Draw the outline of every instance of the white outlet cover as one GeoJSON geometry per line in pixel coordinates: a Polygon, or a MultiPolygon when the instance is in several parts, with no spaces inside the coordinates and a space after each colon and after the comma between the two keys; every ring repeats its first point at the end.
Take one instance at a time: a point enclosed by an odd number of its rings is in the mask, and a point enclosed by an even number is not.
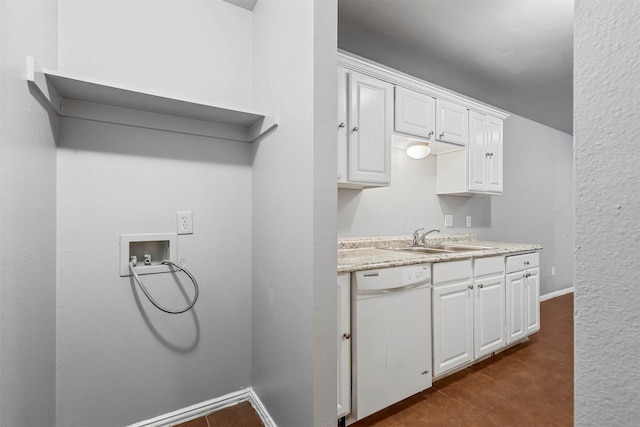
{"type": "Polygon", "coordinates": [[[445,215],[445,227],[453,227],[453,215],[445,215]]]}
{"type": "MultiPolygon", "coordinates": [[[[162,241],[169,241],[169,261],[177,262],[178,257],[177,244],[177,237],[176,233],[153,233],[151,234],[124,234],[120,236],[120,277],[132,276],[129,267],[129,250],[131,242],[162,241]]],[[[157,264],[147,266],[143,264],[143,260],[139,260],[135,270],[139,275],[155,273],[164,273],[174,271],[169,265],[157,264]]]]}
{"type": "Polygon", "coordinates": [[[191,211],[180,211],[182,212],[177,212],[176,216],[177,234],[180,235],[189,234],[193,234],[193,217],[191,211]]]}

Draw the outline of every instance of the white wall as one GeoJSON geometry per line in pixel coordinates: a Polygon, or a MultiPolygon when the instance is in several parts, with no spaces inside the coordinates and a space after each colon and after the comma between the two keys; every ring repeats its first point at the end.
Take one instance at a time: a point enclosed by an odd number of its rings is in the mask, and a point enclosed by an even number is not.
{"type": "Polygon", "coordinates": [[[336,1],[291,2],[260,0],[254,9],[254,100],[256,109],[280,108],[280,124],[275,131],[254,144],[253,203],[252,384],[279,426],[334,426],[336,409],[336,287],[335,179],[336,161],[335,132],[337,89],[335,80],[336,58],[336,1]]]}
{"type": "Polygon", "coordinates": [[[541,291],[543,295],[572,286],[573,258],[573,172],[572,161],[572,136],[513,114],[504,121],[504,193],[500,196],[439,196],[435,195],[436,181],[436,158],[432,155],[423,160],[411,160],[402,150],[392,149],[392,186],[362,190],[338,189],[338,236],[345,237],[388,235],[409,235],[417,228],[440,228],[442,233],[471,232],[486,240],[533,243],[542,244],[541,261],[543,268],[541,291]],[[444,214],[454,215],[454,228],[444,228],[444,214]],[[466,216],[472,216],[472,228],[465,228],[466,216]],[[556,267],[556,277],[549,277],[551,265],[556,267]]]}
{"type": "MultiPolygon", "coordinates": [[[[149,418],[251,385],[251,233],[252,155],[249,144],[73,119],[62,120],[58,153],[58,255],[56,396],[58,426],[105,426],[122,425],[149,418]],[[119,234],[131,233],[174,232],[176,211],[192,210],[195,234],[178,237],[179,255],[200,283],[200,297],[193,311],[179,315],[164,314],[151,305],[129,279],[119,277],[119,234]]],[[[251,102],[252,18],[248,11],[220,1],[104,1],[65,1],[60,1],[60,71],[167,94],[248,108],[251,102]]],[[[181,307],[186,304],[169,275],[142,276],[151,292],[167,306],[181,307]]],[[[185,276],[178,276],[191,296],[191,284],[185,276]]]]}
{"type": "Polygon", "coordinates": [[[39,96],[31,93],[26,81],[26,55],[32,55],[49,68],[57,66],[57,23],[58,5],[56,1],[18,1],[2,0],[0,6],[0,252],[0,425],[14,427],[48,426],[55,424],[55,183],[56,170],[55,137],[57,131],[46,111],[39,103],[39,96]]]}
{"type": "Polygon", "coordinates": [[[637,215],[640,211],[638,135],[640,131],[640,116],[638,106],[638,82],[640,78],[640,36],[638,29],[640,3],[633,0],[600,2],[577,0],[575,6],[575,26],[574,111],[576,183],[576,279],[575,336],[576,353],[575,366],[575,424],[582,426],[623,426],[636,425],[640,416],[640,372],[638,368],[638,344],[640,340],[640,283],[637,272],[640,250],[640,222],[637,215]]]}

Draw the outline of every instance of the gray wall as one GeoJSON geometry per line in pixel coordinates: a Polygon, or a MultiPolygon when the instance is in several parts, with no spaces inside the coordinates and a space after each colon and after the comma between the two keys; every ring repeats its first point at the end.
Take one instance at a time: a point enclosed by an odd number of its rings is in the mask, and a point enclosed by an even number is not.
{"type": "Polygon", "coordinates": [[[280,123],[277,130],[254,144],[253,184],[252,384],[279,426],[334,426],[336,406],[336,273],[335,177],[336,163],[335,126],[337,91],[335,79],[336,59],[336,1],[292,2],[260,0],[254,10],[254,107],[262,109],[277,106],[280,112],[280,123]]]}
{"type": "Polygon", "coordinates": [[[637,272],[640,250],[640,197],[638,192],[640,180],[638,137],[640,133],[640,116],[638,106],[638,82],[640,78],[640,33],[638,27],[640,4],[636,0],[599,2],[577,0],[575,7],[575,78],[574,121],[576,152],[576,295],[575,341],[576,349],[575,372],[575,424],[581,426],[623,426],[636,425],[640,416],[640,372],[638,368],[638,344],[640,340],[640,283],[637,272]]]}
{"type": "Polygon", "coordinates": [[[4,1],[0,2],[0,302],[0,425],[10,427],[50,426],[55,424],[55,267],[56,258],[55,239],[56,235],[55,212],[56,165],[55,142],[56,129],[35,96],[31,94],[26,81],[26,55],[33,55],[44,67],[57,68],[58,3],[54,1],[4,1]]]}
{"type": "MultiPolygon", "coordinates": [[[[57,426],[111,426],[128,424],[179,409],[251,385],[251,257],[252,153],[248,144],[83,120],[63,119],[61,125],[58,153],[58,236],[57,347],[56,373],[57,426]],[[178,236],[178,255],[200,283],[200,297],[193,311],[178,315],[164,314],[151,305],[129,278],[119,278],[119,234],[176,232],[176,211],[193,211],[194,234],[178,236]]],[[[222,1],[168,1],[145,2],[60,2],[60,71],[134,87],[219,104],[251,108],[251,74],[252,13],[222,1]]],[[[142,276],[151,293],[166,306],[181,307],[187,304],[169,275],[142,276]]],[[[191,295],[191,285],[184,275],[177,276],[191,295]]]]}
{"type": "Polygon", "coordinates": [[[392,149],[392,183],[390,187],[361,190],[338,189],[338,236],[345,237],[388,235],[408,235],[418,227],[440,228],[442,233],[470,232],[485,240],[536,243],[542,244],[544,249],[541,253],[542,272],[541,295],[573,287],[573,166],[572,136],[521,117],[512,115],[504,121],[504,193],[500,196],[439,196],[435,195],[436,181],[436,159],[432,155],[421,161],[410,159],[402,150],[392,149]],[[454,215],[454,228],[444,228],[444,214],[454,215]],[[464,227],[467,215],[472,217],[472,228],[464,227]],[[550,278],[551,266],[555,267],[556,275],[550,278]]]}
{"type": "Polygon", "coordinates": [[[573,171],[573,145],[572,136],[518,116],[510,116],[504,123],[505,144],[504,153],[504,172],[505,182],[503,195],[491,199],[491,227],[477,232],[480,238],[504,241],[532,242],[541,244],[544,249],[540,252],[541,270],[541,296],[573,286],[573,269],[574,214],[573,197],[574,186],[573,171]],[[551,276],[551,267],[555,267],[555,276],[551,276]]]}

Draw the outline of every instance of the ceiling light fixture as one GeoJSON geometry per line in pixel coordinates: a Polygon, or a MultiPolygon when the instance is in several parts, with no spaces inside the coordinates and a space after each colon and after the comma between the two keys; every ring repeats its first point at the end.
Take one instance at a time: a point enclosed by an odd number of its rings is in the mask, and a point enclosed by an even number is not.
{"type": "Polygon", "coordinates": [[[417,142],[413,143],[407,147],[406,152],[409,157],[415,159],[422,159],[428,156],[431,151],[428,142],[417,142]]]}

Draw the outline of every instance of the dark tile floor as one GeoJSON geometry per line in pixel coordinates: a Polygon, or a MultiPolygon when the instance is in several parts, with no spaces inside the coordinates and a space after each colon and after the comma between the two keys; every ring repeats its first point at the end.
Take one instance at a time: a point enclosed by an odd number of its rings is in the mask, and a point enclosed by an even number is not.
{"type": "Polygon", "coordinates": [[[433,387],[400,402],[352,425],[354,427],[370,427],[461,426],[467,427],[476,426],[573,426],[573,293],[541,302],[541,330],[530,337],[529,341],[434,383],[433,387]]]}
{"type": "Polygon", "coordinates": [[[242,402],[235,405],[206,415],[177,425],[176,427],[234,427],[238,426],[247,427],[263,427],[263,424],[259,416],[249,402],[242,402]]]}

